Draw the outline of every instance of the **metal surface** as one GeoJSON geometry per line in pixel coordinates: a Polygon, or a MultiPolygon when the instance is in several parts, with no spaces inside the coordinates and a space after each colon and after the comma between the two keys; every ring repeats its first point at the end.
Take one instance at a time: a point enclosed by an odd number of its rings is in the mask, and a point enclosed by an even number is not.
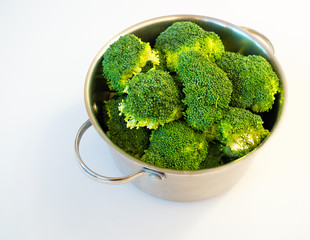
{"type": "Polygon", "coordinates": [[[273,44],[271,42],[266,36],[259,32],[251,28],[246,27],[242,26],[241,27],[241,28],[247,31],[264,42],[269,48],[272,53],[275,54],[275,50],[273,44]]]}
{"type": "MultiPolygon", "coordinates": [[[[273,53],[273,48],[272,44],[263,44],[257,37],[253,37],[254,29],[250,34],[250,31],[227,22],[217,19],[203,16],[191,15],[173,15],[152,19],[138,24],[122,32],[109,41],[99,52],[94,59],[87,73],[84,92],[85,104],[90,121],[98,132],[108,145],[119,168],[125,174],[130,174],[135,171],[140,176],[132,182],[144,192],[163,199],[175,201],[193,201],[205,199],[219,194],[233,186],[243,175],[247,169],[256,153],[266,144],[270,142],[270,140],[278,125],[282,114],[286,92],[285,78],[282,69],[273,53]],[[134,34],[143,40],[149,42],[153,45],[156,38],[159,34],[174,22],[188,20],[196,23],[206,30],[213,31],[218,34],[221,38],[227,51],[239,52],[245,55],[254,54],[263,56],[269,61],[279,77],[280,81],[281,92],[276,97],[273,109],[264,115],[265,127],[270,130],[271,134],[262,144],[250,153],[230,163],[214,168],[196,171],[183,171],[161,168],[147,164],[135,158],[128,154],[111,142],[105,133],[106,130],[104,125],[100,125],[103,115],[103,109],[100,105],[103,101],[109,98],[110,93],[105,79],[102,78],[101,65],[103,54],[112,42],[116,41],[121,36],[130,33],[134,34]],[[161,180],[150,177],[155,175],[151,174],[140,173],[141,169],[143,171],[147,169],[160,176],[166,176],[161,180]]],[[[87,168],[80,158],[78,151],[77,151],[82,169],[87,173],[87,175],[100,182],[110,182],[110,178],[94,175],[94,172],[87,168]]],[[[76,145],[76,149],[83,133],[86,129],[86,125],[78,135],[76,145]]],[[[134,179],[129,177],[130,180],[134,179]]]]}

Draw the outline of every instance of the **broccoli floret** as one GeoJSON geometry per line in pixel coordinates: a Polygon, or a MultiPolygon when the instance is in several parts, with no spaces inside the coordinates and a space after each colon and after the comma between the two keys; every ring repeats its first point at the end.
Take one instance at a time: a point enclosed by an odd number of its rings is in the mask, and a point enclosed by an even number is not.
{"type": "Polygon", "coordinates": [[[200,165],[200,169],[206,169],[220,166],[221,165],[224,163],[224,159],[223,161],[224,155],[222,149],[222,145],[218,142],[214,141],[210,141],[209,143],[208,141],[208,152],[206,158],[202,161],[200,165]]]}
{"type": "Polygon", "coordinates": [[[232,88],[232,84],[226,75],[224,71],[219,68],[216,64],[210,61],[204,56],[200,53],[195,51],[188,51],[180,54],[178,64],[177,72],[183,81],[184,89],[186,96],[185,102],[189,104],[199,103],[203,103],[205,105],[213,106],[221,108],[225,108],[229,105],[231,98],[232,88]],[[194,94],[193,96],[189,94],[194,94]]]}
{"type": "Polygon", "coordinates": [[[182,116],[183,106],[181,99],[181,94],[175,82],[168,72],[166,72],[159,70],[150,70],[146,73],[141,73],[137,74],[129,81],[129,85],[125,92],[128,94],[119,107],[120,112],[125,115],[125,120],[127,123],[127,127],[132,128],[146,127],[150,129],[156,129],[158,126],[178,119],[182,116]]]}
{"type": "Polygon", "coordinates": [[[234,107],[230,107],[223,117],[220,122],[217,126],[217,138],[224,146],[223,151],[226,156],[233,158],[238,158],[243,156],[251,151],[255,148],[269,135],[269,131],[263,127],[263,123],[262,118],[258,115],[253,113],[248,110],[234,107]]]}
{"type": "Polygon", "coordinates": [[[166,62],[166,59],[164,53],[160,50],[154,48],[153,50],[157,56],[158,58],[158,65],[154,65],[154,63],[150,61],[148,61],[142,69],[141,72],[145,73],[150,70],[153,69],[165,71],[169,71],[168,70],[166,62]]]}
{"type": "Polygon", "coordinates": [[[184,115],[188,124],[193,128],[197,130],[204,131],[209,131],[210,128],[212,128],[213,124],[217,123],[222,117],[223,116],[222,109],[212,106],[207,106],[200,104],[194,104],[188,106],[184,115]]]}
{"type": "Polygon", "coordinates": [[[178,57],[181,52],[192,50],[198,51],[213,61],[217,60],[221,56],[224,51],[224,46],[219,36],[215,33],[210,31],[206,31],[196,24],[192,22],[184,21],[180,22],[176,22],[170,26],[158,36],[155,43],[155,47],[161,50],[165,53],[166,57],[167,66],[169,70],[173,72],[177,70],[177,65],[178,57]]]}
{"type": "Polygon", "coordinates": [[[103,67],[103,73],[109,85],[110,89],[116,91],[120,92],[124,90],[127,86],[127,81],[134,75],[142,71],[140,70],[145,66],[148,61],[151,61],[153,65],[158,65],[159,61],[158,57],[155,52],[151,49],[150,44],[142,42],[141,39],[132,34],[126,34],[128,35],[121,36],[118,40],[111,44],[104,54],[102,63],[103,67]]]}
{"type": "Polygon", "coordinates": [[[202,133],[196,131],[191,128],[182,120],[178,120],[164,125],[153,131],[150,138],[150,144],[141,160],[148,163],[159,167],[180,170],[199,170],[201,164],[206,158],[208,150],[208,143],[202,133]]]}
{"type": "Polygon", "coordinates": [[[155,48],[155,50],[158,56],[159,60],[159,64],[155,66],[155,68],[156,70],[169,71],[167,67],[166,58],[164,52],[160,50],[155,48]]]}
{"type": "Polygon", "coordinates": [[[214,63],[200,53],[195,51],[188,51],[180,54],[178,64],[177,73],[183,81],[185,98],[183,101],[187,107],[185,116],[187,121],[190,126],[198,130],[204,131],[211,127],[211,125],[219,120],[222,115],[222,110],[228,108],[231,98],[232,88],[232,84],[224,72],[214,63]]]}
{"type": "Polygon", "coordinates": [[[217,62],[218,66],[224,70],[233,83],[233,91],[232,95],[231,106],[242,108],[250,109],[255,112],[262,112],[269,111],[274,103],[275,95],[279,90],[279,80],[268,61],[264,58],[256,55],[244,56],[239,53],[225,52],[217,62]]]}
{"type": "Polygon", "coordinates": [[[153,69],[165,71],[168,71],[168,69],[166,65],[166,62],[164,53],[160,50],[154,48],[153,50],[156,54],[158,58],[159,62],[157,66],[156,64],[154,67],[154,63],[150,61],[146,63],[147,64],[143,67],[141,72],[145,73],[150,70],[153,69]]]}
{"type": "Polygon", "coordinates": [[[150,132],[147,128],[135,129],[130,129],[126,127],[126,123],[123,116],[120,116],[120,111],[119,113],[118,107],[123,98],[117,99],[111,99],[105,102],[108,117],[107,124],[108,130],[106,133],[108,138],[118,146],[126,152],[134,156],[134,157],[141,158],[144,153],[144,150],[148,147],[149,143],[150,132]]]}

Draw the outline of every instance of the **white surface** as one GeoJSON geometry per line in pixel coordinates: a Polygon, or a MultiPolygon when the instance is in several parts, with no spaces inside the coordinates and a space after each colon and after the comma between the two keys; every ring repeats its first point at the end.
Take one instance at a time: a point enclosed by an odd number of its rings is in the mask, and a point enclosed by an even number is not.
{"type": "MultiPolygon", "coordinates": [[[[309,112],[309,96],[310,82],[309,75],[310,37],[308,24],[310,20],[307,1],[224,1],[130,1],[19,1],[1,0],[0,5],[0,77],[1,81],[0,188],[0,239],[6,240],[69,239],[235,239],[310,239],[310,201],[309,112]],[[287,106],[279,131],[273,136],[272,143],[264,146],[264,150],[259,152],[253,164],[241,181],[225,194],[205,201],[188,203],[169,202],[151,197],[129,184],[115,186],[100,184],[86,177],[77,166],[73,146],[75,135],[78,129],[88,117],[84,106],[83,91],[86,73],[93,58],[102,46],[112,37],[127,27],[150,18],[171,14],[198,14],[217,18],[258,30],[270,38],[275,47],[276,55],[286,74],[289,91],[287,106]]],[[[106,175],[119,176],[119,172],[112,161],[105,144],[92,127],[82,140],[81,152],[91,167],[106,175]]]]}

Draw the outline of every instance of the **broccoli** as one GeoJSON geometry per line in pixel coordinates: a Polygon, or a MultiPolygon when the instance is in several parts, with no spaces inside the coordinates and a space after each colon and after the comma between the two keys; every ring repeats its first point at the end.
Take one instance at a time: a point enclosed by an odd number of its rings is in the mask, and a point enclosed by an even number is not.
{"type": "Polygon", "coordinates": [[[223,152],[227,157],[236,158],[241,157],[251,151],[255,148],[269,135],[269,131],[263,127],[263,122],[262,118],[258,115],[253,113],[248,110],[234,107],[230,107],[225,113],[223,117],[220,122],[216,126],[216,131],[217,139],[224,145],[223,152]]]}
{"type": "Polygon", "coordinates": [[[145,155],[141,159],[142,161],[160,167],[181,170],[199,170],[202,162],[206,158],[208,150],[208,143],[203,134],[190,128],[183,120],[178,120],[161,126],[157,129],[152,131],[151,135],[149,148],[145,150],[145,155]]]}
{"type": "Polygon", "coordinates": [[[99,120],[106,131],[107,136],[118,146],[131,155],[149,164],[160,167],[185,171],[190,170],[198,170],[216,167],[246,155],[260,145],[269,134],[270,125],[265,129],[263,120],[267,115],[263,114],[271,109],[275,100],[275,95],[280,91],[279,80],[268,61],[264,57],[253,55],[245,56],[239,53],[225,51],[224,46],[220,38],[216,33],[206,31],[196,24],[187,21],[173,23],[155,39],[155,45],[152,49],[149,43],[145,43],[133,34],[122,36],[107,49],[103,56],[101,78],[107,81],[110,92],[109,98],[97,115],[101,116],[99,120]]]}
{"type": "Polygon", "coordinates": [[[183,22],[176,22],[170,26],[157,37],[155,43],[155,48],[162,50],[165,53],[166,57],[167,66],[170,71],[175,72],[177,68],[177,63],[179,55],[182,52],[192,50],[198,51],[213,61],[217,60],[221,56],[224,51],[224,46],[219,36],[215,33],[210,31],[206,31],[196,24],[192,22],[185,21],[183,22]]]}
{"type": "Polygon", "coordinates": [[[279,90],[279,80],[268,61],[263,57],[255,55],[244,56],[239,53],[229,52],[225,52],[217,62],[218,66],[226,72],[233,84],[233,91],[232,95],[231,106],[248,109],[250,109],[255,112],[265,112],[271,109],[274,103],[275,95],[279,90]]]}
{"type": "Polygon", "coordinates": [[[127,94],[126,98],[122,101],[119,107],[120,112],[125,115],[125,120],[127,123],[127,127],[132,128],[146,127],[150,129],[156,129],[160,125],[176,120],[182,117],[183,105],[181,99],[181,94],[177,86],[172,77],[169,73],[159,70],[150,70],[146,73],[140,73],[135,75],[129,82],[128,87],[125,91],[127,94]]]}
{"type": "Polygon", "coordinates": [[[165,54],[160,50],[153,48],[153,50],[156,54],[158,58],[159,62],[157,66],[156,64],[155,67],[153,63],[154,62],[148,61],[144,67],[143,67],[141,72],[143,72],[145,73],[150,70],[153,69],[165,71],[168,71],[168,69],[166,65],[165,54]]]}
{"type": "Polygon", "coordinates": [[[119,104],[122,100],[122,98],[115,99],[113,98],[105,102],[105,106],[107,111],[108,118],[107,123],[108,132],[107,130],[107,137],[119,147],[128,153],[132,155],[137,158],[141,158],[144,153],[144,150],[148,147],[150,134],[149,130],[145,128],[137,129],[131,129],[127,128],[126,123],[123,116],[120,116],[118,108],[119,104]]]}
{"type": "Polygon", "coordinates": [[[104,77],[106,78],[111,90],[122,92],[127,86],[127,82],[131,77],[137,73],[141,72],[141,69],[145,66],[147,62],[151,61],[155,65],[159,65],[159,60],[156,52],[152,50],[150,44],[142,42],[139,38],[132,34],[126,34],[128,35],[121,36],[118,40],[111,44],[104,54],[102,64],[104,77]]]}
{"type": "Polygon", "coordinates": [[[231,99],[232,88],[232,84],[224,72],[216,64],[212,62],[206,57],[200,53],[195,51],[190,51],[186,52],[182,52],[179,57],[177,68],[177,73],[182,80],[184,87],[183,91],[185,95],[185,97],[183,101],[187,107],[185,114],[186,119],[189,125],[195,129],[203,131],[211,127],[211,125],[219,120],[222,116],[222,111],[228,107],[231,99]]]}
{"type": "Polygon", "coordinates": [[[223,110],[217,107],[211,106],[207,106],[200,104],[196,104],[198,105],[189,105],[186,110],[185,115],[184,113],[187,122],[191,127],[197,130],[204,131],[209,131],[212,126],[218,122],[219,122],[223,115],[223,110]]]}
{"type": "Polygon", "coordinates": [[[210,168],[217,167],[224,164],[224,154],[222,150],[222,146],[219,142],[215,141],[208,141],[208,152],[206,158],[202,161],[200,165],[200,169],[206,169],[210,168]]]}

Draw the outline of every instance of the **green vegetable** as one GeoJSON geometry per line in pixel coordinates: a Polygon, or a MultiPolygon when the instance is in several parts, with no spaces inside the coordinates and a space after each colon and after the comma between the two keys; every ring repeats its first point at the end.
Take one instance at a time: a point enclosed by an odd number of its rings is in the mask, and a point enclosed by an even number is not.
{"type": "Polygon", "coordinates": [[[200,169],[200,165],[207,155],[208,149],[208,143],[203,134],[190,128],[184,121],[178,120],[180,121],[174,121],[158,128],[152,132],[150,140],[150,145],[145,154],[141,160],[148,163],[160,167],[181,170],[196,170],[200,169]]]}
{"type": "Polygon", "coordinates": [[[248,153],[258,146],[269,134],[268,130],[264,129],[263,124],[262,118],[258,115],[253,113],[248,110],[234,107],[230,107],[220,122],[216,127],[217,136],[216,138],[224,145],[223,152],[227,157],[236,158],[241,157],[248,153]]]}
{"type": "Polygon", "coordinates": [[[154,63],[150,61],[148,61],[144,67],[143,67],[141,72],[143,72],[145,73],[150,70],[153,69],[165,71],[168,71],[168,69],[166,65],[166,61],[164,53],[162,51],[155,48],[153,48],[153,50],[156,54],[158,58],[159,63],[156,65],[154,65],[154,63]]]}
{"type": "Polygon", "coordinates": [[[217,62],[218,66],[224,70],[233,83],[233,91],[232,95],[231,106],[250,109],[255,112],[264,112],[270,110],[274,103],[275,95],[279,90],[279,80],[268,61],[263,57],[254,55],[244,56],[239,53],[225,52],[221,58],[217,62]]]}
{"type": "Polygon", "coordinates": [[[149,146],[149,141],[150,131],[145,128],[135,129],[131,129],[127,128],[126,123],[123,116],[120,116],[120,111],[119,113],[118,107],[123,98],[119,98],[117,99],[111,99],[105,102],[105,106],[107,110],[108,119],[107,122],[108,132],[107,130],[107,135],[115,144],[126,152],[140,159],[144,153],[144,150],[149,146]]]}
{"type": "Polygon", "coordinates": [[[183,22],[176,22],[170,26],[157,37],[155,45],[156,48],[162,50],[166,56],[167,67],[171,72],[176,71],[178,58],[180,53],[191,50],[199,51],[200,52],[211,60],[214,61],[220,57],[224,51],[224,46],[219,36],[215,33],[206,31],[196,24],[192,22],[185,21],[183,22]]]}
{"type": "Polygon", "coordinates": [[[159,60],[156,52],[152,50],[149,43],[144,43],[139,38],[132,34],[128,34],[120,37],[116,42],[111,44],[104,54],[102,63],[103,67],[103,73],[108,82],[110,89],[121,92],[127,87],[127,81],[134,75],[140,72],[143,67],[145,66],[148,61],[152,62],[153,66],[159,64],[159,60]]]}
{"type": "Polygon", "coordinates": [[[214,141],[209,141],[208,144],[208,152],[206,157],[201,163],[199,169],[206,169],[220,166],[220,165],[224,164],[224,154],[222,150],[223,149],[222,145],[218,142],[214,141]]]}
{"type": "Polygon", "coordinates": [[[216,167],[246,155],[260,145],[269,134],[269,130],[264,128],[263,121],[266,112],[272,109],[276,95],[280,90],[278,77],[267,60],[260,56],[253,55],[245,56],[239,53],[225,52],[223,43],[218,35],[214,32],[206,31],[193,22],[184,21],[174,23],[161,33],[155,41],[155,47],[143,42],[133,34],[128,34],[119,38],[116,42],[112,43],[104,54],[102,64],[103,75],[112,93],[113,98],[105,102],[106,113],[98,113],[108,136],[114,143],[128,153],[145,162],[159,167],[180,170],[198,170],[216,167]]]}
{"type": "Polygon", "coordinates": [[[127,127],[132,128],[146,127],[150,129],[156,129],[160,125],[179,119],[182,115],[183,105],[181,101],[181,95],[176,84],[171,76],[166,72],[159,70],[150,70],[146,73],[140,73],[135,75],[129,82],[129,86],[126,90],[127,96],[122,102],[119,107],[120,112],[125,115],[125,120],[127,123],[127,127]]]}
{"type": "Polygon", "coordinates": [[[189,125],[195,129],[203,131],[211,127],[211,125],[219,120],[222,116],[222,110],[228,108],[231,98],[232,88],[232,84],[224,72],[216,64],[212,62],[206,57],[200,53],[195,51],[189,51],[180,53],[177,68],[177,72],[182,80],[184,87],[183,92],[184,90],[185,97],[183,101],[187,107],[185,116],[189,125]]]}

